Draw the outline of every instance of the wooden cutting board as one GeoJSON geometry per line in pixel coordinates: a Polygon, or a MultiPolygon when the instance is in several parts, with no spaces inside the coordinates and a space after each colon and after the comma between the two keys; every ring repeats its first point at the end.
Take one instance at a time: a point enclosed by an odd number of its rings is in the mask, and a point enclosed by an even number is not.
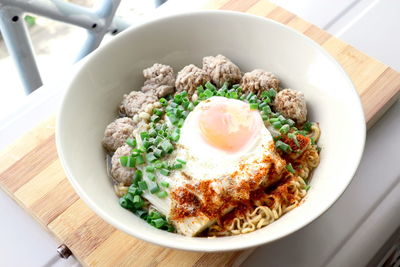
{"type": "MultiPolygon", "coordinates": [[[[253,250],[223,253],[201,253],[181,251],[164,248],[138,240],[116,229],[101,219],[84,204],[75,193],[66,178],[59,161],[56,150],[54,136],[54,129],[55,119],[51,118],[26,134],[20,139],[0,153],[0,187],[6,192],[22,207],[28,212],[48,231],[58,239],[60,243],[66,244],[81,263],[86,266],[239,266],[253,250]]],[[[374,59],[278,6],[263,0],[250,0],[246,1],[232,0],[215,0],[208,3],[204,8],[211,9],[220,9],[241,11],[267,17],[287,25],[305,34],[320,44],[340,62],[352,79],[361,97],[367,121],[369,126],[398,98],[400,89],[400,74],[374,59]]]]}

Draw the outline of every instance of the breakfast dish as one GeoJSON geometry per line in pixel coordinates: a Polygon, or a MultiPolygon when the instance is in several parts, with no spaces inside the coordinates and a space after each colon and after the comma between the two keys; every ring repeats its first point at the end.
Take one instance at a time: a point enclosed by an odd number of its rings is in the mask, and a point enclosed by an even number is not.
{"type": "Polygon", "coordinates": [[[204,57],[202,69],[192,64],[184,67],[176,75],[170,66],[157,63],[143,71],[145,82],[140,91],[133,91],[123,96],[119,109],[119,118],[107,125],[102,143],[107,153],[107,166],[122,207],[129,210],[156,228],[189,236],[202,236],[207,237],[237,235],[251,232],[266,226],[299,205],[307,193],[312,170],[318,166],[320,149],[317,144],[320,134],[318,123],[308,121],[306,101],[303,92],[281,87],[279,79],[272,73],[259,69],[242,74],[238,66],[222,55],[204,57]]]}

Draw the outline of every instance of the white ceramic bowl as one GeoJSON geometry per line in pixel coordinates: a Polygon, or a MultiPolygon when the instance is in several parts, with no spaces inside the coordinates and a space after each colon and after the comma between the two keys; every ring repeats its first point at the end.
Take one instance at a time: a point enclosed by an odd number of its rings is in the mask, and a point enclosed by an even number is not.
{"type": "Polygon", "coordinates": [[[58,118],[56,133],[58,152],[67,176],[78,194],[98,215],[117,228],[135,237],[160,245],[178,249],[215,252],[242,249],[267,243],[285,236],[305,226],[326,211],[342,194],[351,180],[361,158],[365,139],[365,122],[359,98],[350,80],[339,64],[317,44],[308,38],[285,26],[265,18],[233,12],[206,11],[189,13],[160,18],[129,29],[103,47],[92,53],[72,80],[64,98],[58,118]],[[128,211],[120,207],[111,182],[106,173],[105,156],[101,145],[104,129],[117,115],[117,107],[124,93],[140,88],[144,81],[142,70],[156,62],[171,65],[177,73],[185,65],[192,63],[201,66],[202,56],[223,54],[237,64],[243,72],[259,68],[274,72],[282,81],[284,86],[303,91],[306,97],[310,118],[320,123],[322,134],[320,141],[322,148],[320,165],[314,172],[309,193],[304,203],[267,227],[248,234],[236,236],[210,239],[204,238],[192,238],[157,230],[128,211]]]}

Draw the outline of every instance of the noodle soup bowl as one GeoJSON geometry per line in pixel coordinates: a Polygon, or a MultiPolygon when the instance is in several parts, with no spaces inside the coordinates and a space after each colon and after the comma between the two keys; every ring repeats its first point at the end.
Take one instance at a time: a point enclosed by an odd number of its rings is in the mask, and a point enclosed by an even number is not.
{"type": "Polygon", "coordinates": [[[284,237],[304,227],[326,211],[342,194],[350,182],[361,158],[365,139],[365,122],[359,97],[351,81],[340,65],[318,44],[296,31],[276,22],[260,17],[235,12],[203,11],[168,16],[145,22],[127,30],[86,58],[70,82],[58,116],[56,134],[59,156],[67,176],[76,191],[89,207],[108,223],[137,238],[159,245],[177,249],[210,252],[236,250],[262,245],[284,237]],[[184,65],[193,64],[200,66],[203,56],[222,54],[229,58],[245,72],[258,68],[267,70],[279,77],[284,88],[291,88],[304,92],[306,98],[310,120],[319,122],[322,133],[318,144],[322,147],[319,166],[313,173],[308,194],[303,203],[271,224],[254,232],[234,236],[214,238],[189,237],[156,229],[120,206],[106,169],[105,154],[101,144],[105,127],[117,117],[117,108],[124,94],[141,88],[144,81],[142,70],[156,62],[171,65],[177,73],[184,65]]]}

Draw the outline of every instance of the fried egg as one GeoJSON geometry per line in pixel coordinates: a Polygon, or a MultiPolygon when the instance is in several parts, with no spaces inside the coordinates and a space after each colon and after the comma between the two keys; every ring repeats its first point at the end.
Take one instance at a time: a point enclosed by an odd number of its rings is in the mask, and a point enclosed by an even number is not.
{"type": "MultiPolygon", "coordinates": [[[[264,125],[259,111],[250,109],[249,103],[234,99],[229,99],[224,97],[214,96],[200,103],[187,117],[181,131],[181,136],[177,146],[177,152],[176,157],[184,160],[188,163],[181,172],[177,172],[176,175],[180,176],[184,173],[186,177],[190,177],[196,181],[211,179],[224,181],[226,177],[238,171],[241,166],[255,164],[257,165],[247,167],[255,170],[250,172],[248,177],[241,175],[235,178],[244,179],[251,179],[251,173],[255,172],[258,166],[266,156],[274,152],[270,150],[273,139],[271,135],[264,125]]],[[[172,177],[177,183],[187,181],[178,177],[172,177]]]]}

